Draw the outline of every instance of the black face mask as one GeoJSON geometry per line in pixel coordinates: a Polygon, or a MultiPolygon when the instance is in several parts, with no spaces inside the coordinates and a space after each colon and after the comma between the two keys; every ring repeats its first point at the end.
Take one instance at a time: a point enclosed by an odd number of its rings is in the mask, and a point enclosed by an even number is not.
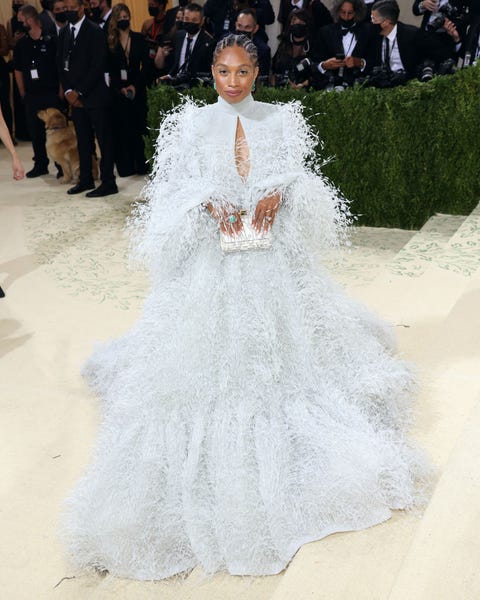
{"type": "Polygon", "coordinates": [[[117,25],[119,29],[124,31],[128,29],[130,26],[130,20],[128,19],[121,19],[117,21],[117,25]]]}
{"type": "Polygon", "coordinates": [[[53,15],[57,23],[66,23],[67,20],[65,12],[60,12],[53,15]]]}
{"type": "Polygon", "coordinates": [[[49,0],[41,0],[41,5],[44,10],[50,10],[50,4],[49,0]]]}
{"type": "Polygon", "coordinates": [[[25,33],[28,33],[31,29],[31,27],[30,26],[23,23],[19,23],[19,26],[18,31],[25,33]]]}
{"type": "Polygon", "coordinates": [[[184,22],[183,25],[183,29],[188,33],[186,34],[195,35],[200,29],[200,24],[196,23],[188,22],[184,22]]]}
{"type": "Polygon", "coordinates": [[[67,10],[64,12],[66,20],[70,23],[75,24],[79,19],[79,15],[78,11],[71,10],[67,10]]]}
{"type": "Polygon", "coordinates": [[[176,27],[177,31],[184,30],[184,21],[176,21],[176,27]]]}
{"type": "Polygon", "coordinates": [[[294,37],[301,38],[305,38],[307,35],[308,29],[306,25],[304,24],[295,24],[290,26],[290,32],[294,37]]]}
{"type": "Polygon", "coordinates": [[[179,6],[183,8],[189,3],[189,0],[179,0],[179,6]]]}
{"type": "Polygon", "coordinates": [[[98,5],[97,7],[93,7],[90,9],[92,21],[93,19],[95,22],[99,22],[101,19],[101,9],[98,5]]]}
{"type": "Polygon", "coordinates": [[[381,34],[382,31],[381,24],[376,24],[372,23],[371,27],[374,33],[378,35],[381,34]]]}
{"type": "Polygon", "coordinates": [[[343,28],[350,29],[355,25],[355,21],[352,17],[352,19],[345,19],[339,18],[339,22],[342,27],[343,28]]]}
{"type": "Polygon", "coordinates": [[[252,39],[254,33],[240,30],[237,29],[235,32],[236,35],[243,35],[249,38],[250,39],[252,39]]]}
{"type": "Polygon", "coordinates": [[[19,9],[21,8],[22,4],[14,3],[12,3],[12,9],[14,13],[18,13],[19,9]]]}
{"type": "Polygon", "coordinates": [[[148,10],[149,15],[153,17],[157,17],[160,12],[160,9],[157,7],[149,7],[148,10]]]}

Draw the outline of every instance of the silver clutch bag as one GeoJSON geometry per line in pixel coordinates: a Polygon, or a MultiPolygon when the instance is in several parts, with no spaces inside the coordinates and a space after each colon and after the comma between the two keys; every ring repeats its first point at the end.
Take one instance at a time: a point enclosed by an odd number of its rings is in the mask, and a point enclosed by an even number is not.
{"type": "Polygon", "coordinates": [[[251,250],[268,249],[272,246],[272,227],[267,232],[263,231],[259,232],[251,225],[252,218],[252,214],[246,211],[242,211],[241,216],[243,228],[241,232],[232,236],[226,233],[220,232],[220,241],[222,251],[226,253],[251,250]]]}

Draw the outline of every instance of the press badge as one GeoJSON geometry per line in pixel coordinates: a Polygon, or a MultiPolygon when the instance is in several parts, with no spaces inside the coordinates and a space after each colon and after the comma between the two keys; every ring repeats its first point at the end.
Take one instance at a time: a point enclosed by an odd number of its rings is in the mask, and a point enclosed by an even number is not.
{"type": "Polygon", "coordinates": [[[31,75],[31,79],[34,80],[35,80],[39,79],[38,70],[36,69],[31,69],[30,71],[31,75]]]}
{"type": "Polygon", "coordinates": [[[120,76],[122,81],[126,81],[127,79],[127,70],[125,69],[121,69],[120,72],[120,76]]]}

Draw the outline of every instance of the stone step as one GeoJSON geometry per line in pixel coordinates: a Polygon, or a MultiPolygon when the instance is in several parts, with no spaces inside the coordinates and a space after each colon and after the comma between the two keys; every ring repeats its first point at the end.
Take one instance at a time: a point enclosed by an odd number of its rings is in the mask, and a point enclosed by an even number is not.
{"type": "Polygon", "coordinates": [[[359,226],[352,228],[350,236],[350,245],[339,253],[335,251],[324,263],[336,281],[347,287],[357,287],[370,284],[382,272],[385,267],[410,240],[417,232],[397,229],[391,229],[359,226]]]}
{"type": "Polygon", "coordinates": [[[452,237],[462,225],[467,217],[463,216],[437,214],[430,218],[425,224],[408,242],[399,252],[388,265],[388,270],[393,274],[401,276],[414,277],[418,277],[422,275],[429,263],[435,262],[444,252],[447,245],[452,237]]]}

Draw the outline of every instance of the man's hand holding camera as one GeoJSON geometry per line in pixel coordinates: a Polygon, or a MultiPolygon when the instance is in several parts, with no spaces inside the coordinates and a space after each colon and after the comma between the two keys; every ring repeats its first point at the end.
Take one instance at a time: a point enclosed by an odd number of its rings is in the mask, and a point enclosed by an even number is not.
{"type": "Polygon", "coordinates": [[[461,43],[460,42],[460,36],[457,29],[455,25],[452,21],[447,18],[445,18],[444,24],[444,28],[447,34],[451,36],[455,44],[461,43]]]}

